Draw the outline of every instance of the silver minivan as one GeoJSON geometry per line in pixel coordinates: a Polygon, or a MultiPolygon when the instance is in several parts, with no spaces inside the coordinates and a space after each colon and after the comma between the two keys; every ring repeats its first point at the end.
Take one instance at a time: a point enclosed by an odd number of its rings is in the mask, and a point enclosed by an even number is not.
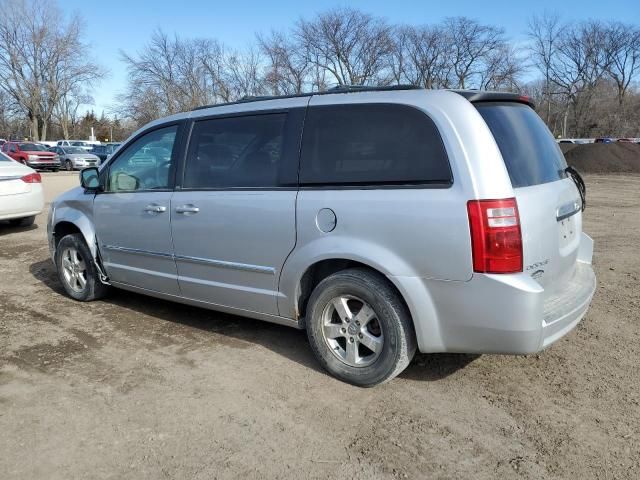
{"type": "Polygon", "coordinates": [[[52,203],[48,225],[50,251],[65,291],[78,301],[100,299],[112,287],[305,329],[320,364],[339,379],[362,386],[374,386],[395,377],[410,363],[415,351],[524,354],[541,351],[573,329],[587,311],[597,283],[591,266],[593,242],[582,230],[585,185],[577,172],[568,167],[554,139],[525,96],[495,92],[428,90],[404,87],[355,89],[347,87],[308,95],[259,98],[207,107],[157,120],[138,131],[102,166],[81,171],[81,186],[63,194],[52,203]]]}

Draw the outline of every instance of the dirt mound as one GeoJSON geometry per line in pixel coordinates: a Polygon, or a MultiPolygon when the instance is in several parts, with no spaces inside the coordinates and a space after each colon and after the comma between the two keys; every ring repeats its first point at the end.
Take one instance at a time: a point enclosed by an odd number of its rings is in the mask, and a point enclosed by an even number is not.
{"type": "Polygon", "coordinates": [[[631,173],[640,174],[640,144],[624,143],[612,143],[608,144],[561,144],[560,146],[568,164],[574,167],[581,173],[631,173]]]}

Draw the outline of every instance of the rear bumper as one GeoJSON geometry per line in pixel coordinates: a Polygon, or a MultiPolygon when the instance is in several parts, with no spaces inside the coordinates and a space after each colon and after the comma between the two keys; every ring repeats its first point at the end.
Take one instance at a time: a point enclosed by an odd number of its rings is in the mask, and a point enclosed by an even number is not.
{"type": "Polygon", "coordinates": [[[0,220],[7,220],[27,217],[41,213],[44,206],[44,199],[41,184],[32,184],[31,191],[12,195],[6,195],[0,196],[0,220]]]}
{"type": "Polygon", "coordinates": [[[596,288],[596,278],[590,263],[592,243],[591,239],[583,233],[585,246],[581,251],[572,277],[557,293],[550,295],[533,279],[525,273],[510,275],[491,275],[475,274],[471,280],[466,282],[440,281],[401,277],[392,277],[406,299],[413,316],[420,352],[431,352],[526,354],[540,351],[554,343],[573,329],[585,315],[596,288]]]}

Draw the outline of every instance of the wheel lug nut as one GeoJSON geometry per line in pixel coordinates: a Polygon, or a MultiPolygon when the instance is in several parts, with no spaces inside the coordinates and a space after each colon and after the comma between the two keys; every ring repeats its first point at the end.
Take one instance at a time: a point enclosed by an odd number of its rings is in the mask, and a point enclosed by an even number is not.
{"type": "Polygon", "coordinates": [[[350,323],[350,319],[348,318],[347,318],[344,320],[348,323],[350,323]]]}
{"type": "Polygon", "coordinates": [[[358,335],[360,339],[364,337],[363,336],[361,332],[359,335],[358,335]]]}
{"type": "Polygon", "coordinates": [[[353,337],[350,337],[349,341],[351,342],[349,343],[353,343],[354,341],[353,337]]]}
{"type": "Polygon", "coordinates": [[[356,325],[360,326],[360,322],[358,321],[356,321],[356,325]]]}
{"type": "Polygon", "coordinates": [[[346,332],[346,329],[345,328],[341,328],[341,332],[344,333],[346,332]]]}

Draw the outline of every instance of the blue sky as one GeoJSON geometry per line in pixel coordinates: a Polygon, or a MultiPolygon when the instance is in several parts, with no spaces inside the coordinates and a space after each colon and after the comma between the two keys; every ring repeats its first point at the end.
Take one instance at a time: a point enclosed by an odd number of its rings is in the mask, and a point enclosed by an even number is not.
{"type": "Polygon", "coordinates": [[[194,0],[173,1],[165,0],[142,1],[132,0],[89,1],[85,0],[61,0],[60,4],[65,11],[78,13],[86,20],[86,39],[90,45],[93,57],[111,72],[93,93],[96,105],[90,106],[99,114],[103,109],[109,114],[109,108],[115,101],[115,96],[126,87],[126,72],[119,58],[119,50],[134,53],[142,48],[156,28],[185,37],[213,37],[231,47],[238,48],[246,47],[254,41],[256,32],[268,32],[272,29],[285,29],[301,17],[309,17],[322,10],[334,6],[351,6],[385,18],[392,23],[424,24],[437,22],[448,16],[466,15],[483,22],[504,27],[509,37],[516,42],[524,41],[527,21],[532,14],[547,11],[557,12],[565,19],[580,20],[590,18],[611,19],[640,24],[640,9],[636,0],[618,0],[606,3],[589,0],[535,0],[526,2],[517,0],[485,2],[463,0],[451,1],[356,0],[349,2],[323,1],[305,2],[301,0],[238,0],[234,1],[194,0]]]}

